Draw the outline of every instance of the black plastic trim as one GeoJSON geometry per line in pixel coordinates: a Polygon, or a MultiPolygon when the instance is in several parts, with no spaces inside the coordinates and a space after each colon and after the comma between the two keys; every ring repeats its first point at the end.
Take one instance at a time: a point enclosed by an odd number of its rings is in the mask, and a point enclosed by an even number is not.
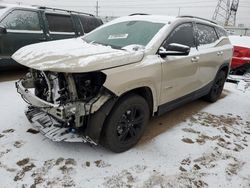
{"type": "Polygon", "coordinates": [[[159,106],[156,115],[159,116],[167,112],[172,110],[185,104],[208,94],[213,84],[213,80],[212,82],[200,89],[196,91],[184,96],[172,101],[171,101],[159,106]]]}
{"type": "Polygon", "coordinates": [[[90,115],[90,120],[89,120],[86,128],[84,132],[84,135],[86,135],[92,139],[95,143],[100,143],[100,138],[104,124],[104,123],[106,119],[113,107],[117,100],[117,98],[112,98],[104,104],[98,111],[93,114],[90,115]]]}

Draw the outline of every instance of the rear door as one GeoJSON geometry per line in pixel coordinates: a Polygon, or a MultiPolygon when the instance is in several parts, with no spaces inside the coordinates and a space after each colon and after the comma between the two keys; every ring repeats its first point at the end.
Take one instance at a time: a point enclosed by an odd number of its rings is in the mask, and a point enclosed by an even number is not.
{"type": "Polygon", "coordinates": [[[223,56],[222,45],[224,44],[220,44],[219,39],[217,35],[214,27],[212,26],[201,23],[196,23],[195,32],[196,30],[196,38],[198,46],[199,56],[200,58],[198,64],[199,68],[199,72],[198,77],[201,87],[205,86],[214,80],[216,74],[219,67],[223,62],[223,56]]]}
{"type": "Polygon", "coordinates": [[[45,38],[41,16],[40,12],[38,10],[20,9],[15,9],[11,11],[2,19],[0,24],[6,28],[7,29],[7,33],[6,34],[2,34],[1,39],[2,52],[1,55],[2,58],[10,58],[12,54],[20,48],[26,45],[40,42],[40,41],[45,39],[45,38]]]}
{"type": "Polygon", "coordinates": [[[50,13],[45,13],[45,16],[47,21],[48,31],[50,38],[50,40],[55,40],[71,38],[76,37],[77,35],[73,19],[70,14],[66,14],[50,13]]]}

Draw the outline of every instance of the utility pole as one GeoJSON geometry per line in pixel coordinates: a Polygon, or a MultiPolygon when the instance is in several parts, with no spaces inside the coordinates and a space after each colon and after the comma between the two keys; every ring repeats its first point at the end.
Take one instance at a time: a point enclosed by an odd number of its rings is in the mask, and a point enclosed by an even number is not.
{"type": "Polygon", "coordinates": [[[100,2],[96,1],[96,15],[98,18],[99,14],[99,7],[100,9],[99,3],[100,2]]]}
{"type": "Polygon", "coordinates": [[[181,11],[181,7],[179,7],[178,10],[178,16],[180,16],[181,11]]]}

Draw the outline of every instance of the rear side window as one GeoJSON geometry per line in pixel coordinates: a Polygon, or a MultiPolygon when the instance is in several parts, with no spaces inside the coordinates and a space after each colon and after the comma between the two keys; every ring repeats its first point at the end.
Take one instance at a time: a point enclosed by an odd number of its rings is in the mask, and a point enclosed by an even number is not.
{"type": "Polygon", "coordinates": [[[51,14],[46,14],[46,17],[48,22],[49,30],[52,32],[74,32],[74,31],[73,23],[71,17],[67,15],[51,14]]]}
{"type": "Polygon", "coordinates": [[[85,33],[88,33],[101,25],[102,25],[102,21],[97,19],[97,18],[90,16],[80,15],[79,17],[85,33]]]}
{"type": "Polygon", "coordinates": [[[199,45],[203,45],[210,44],[216,41],[217,39],[218,41],[218,38],[214,28],[210,26],[202,24],[196,24],[197,26],[197,31],[196,35],[197,39],[199,45]]]}
{"type": "Polygon", "coordinates": [[[217,33],[220,39],[220,37],[226,37],[229,35],[227,33],[224,29],[217,27],[215,28],[217,33]]]}
{"type": "Polygon", "coordinates": [[[184,45],[191,47],[195,47],[195,45],[193,33],[193,27],[192,23],[184,23],[186,24],[182,24],[176,27],[168,37],[164,45],[166,48],[168,44],[175,43],[176,43],[184,45]]]}
{"type": "Polygon", "coordinates": [[[34,11],[19,10],[15,10],[10,13],[2,20],[1,25],[2,25],[8,29],[19,30],[26,30],[37,31],[41,30],[41,29],[39,21],[39,17],[38,13],[34,11]]]}

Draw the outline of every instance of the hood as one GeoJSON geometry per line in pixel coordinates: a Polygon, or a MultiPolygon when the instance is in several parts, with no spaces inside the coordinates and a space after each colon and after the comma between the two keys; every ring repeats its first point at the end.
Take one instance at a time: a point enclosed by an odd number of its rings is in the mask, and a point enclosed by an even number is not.
{"type": "Polygon", "coordinates": [[[29,45],[22,48],[13,54],[12,58],[17,62],[25,66],[35,69],[44,71],[65,72],[87,72],[106,69],[133,63],[141,61],[143,57],[144,51],[130,51],[113,49],[110,47],[97,44],[92,44],[84,42],[81,38],[73,38],[75,39],[70,39],[47,42],[29,45]]]}

